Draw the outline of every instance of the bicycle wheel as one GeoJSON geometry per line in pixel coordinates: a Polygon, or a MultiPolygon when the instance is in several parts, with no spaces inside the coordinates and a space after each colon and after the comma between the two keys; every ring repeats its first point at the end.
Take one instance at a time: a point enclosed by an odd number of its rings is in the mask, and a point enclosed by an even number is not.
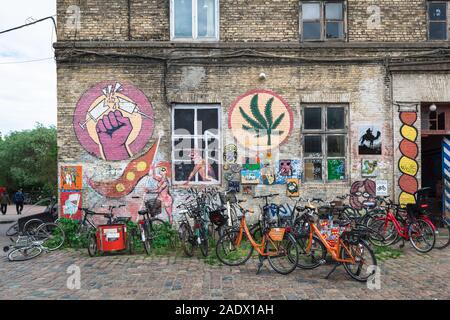
{"type": "Polygon", "coordinates": [[[410,241],[412,245],[418,252],[425,253],[431,251],[433,248],[436,240],[435,235],[433,228],[430,223],[420,218],[410,224],[408,230],[408,236],[410,241]]]}
{"type": "Polygon", "coordinates": [[[42,253],[42,248],[38,246],[34,246],[30,247],[18,248],[13,250],[8,253],[8,259],[11,261],[22,261],[29,260],[38,256],[42,253]]]}
{"type": "Polygon", "coordinates": [[[23,230],[23,234],[31,235],[35,235],[37,230],[43,223],[43,221],[39,219],[31,219],[24,224],[23,230]]]}
{"type": "Polygon", "coordinates": [[[377,261],[374,253],[365,241],[359,240],[359,243],[344,243],[347,249],[341,245],[340,254],[341,259],[350,259],[352,256],[355,260],[355,263],[350,263],[344,262],[343,264],[346,271],[351,277],[357,281],[362,282],[366,282],[373,276],[376,271],[374,269],[377,265],[377,261]]]}
{"type": "Polygon", "coordinates": [[[369,242],[375,246],[382,247],[389,246],[395,243],[399,237],[394,224],[390,219],[386,221],[386,217],[378,216],[379,215],[368,218],[366,226],[375,232],[370,232],[369,238],[369,242]]]}
{"type": "Polygon", "coordinates": [[[285,275],[290,273],[297,268],[299,257],[298,247],[295,240],[291,234],[285,232],[283,239],[280,241],[266,240],[266,247],[268,255],[268,259],[269,263],[274,270],[278,273],[285,275]]]}
{"type": "Polygon", "coordinates": [[[219,239],[216,245],[216,254],[219,260],[226,265],[231,266],[236,266],[241,265],[247,262],[250,258],[254,250],[254,249],[244,231],[242,235],[241,241],[238,243],[240,232],[239,230],[229,230],[219,239]]]}
{"type": "Polygon", "coordinates": [[[435,227],[435,232],[436,240],[435,245],[434,247],[438,249],[443,249],[449,246],[450,242],[450,225],[446,220],[445,218],[440,216],[433,219],[432,221],[435,227]]]}
{"type": "Polygon", "coordinates": [[[201,243],[199,244],[200,250],[203,256],[206,257],[208,256],[208,238],[206,233],[204,229],[200,229],[200,233],[201,243]]]}
{"type": "Polygon", "coordinates": [[[193,255],[194,248],[193,237],[194,239],[193,234],[191,229],[186,223],[182,223],[179,228],[179,232],[182,249],[187,256],[192,257],[193,255]]]}
{"type": "Polygon", "coordinates": [[[299,257],[297,267],[304,269],[313,269],[318,267],[322,264],[326,257],[327,251],[325,246],[320,239],[315,236],[314,235],[311,242],[309,235],[298,235],[300,236],[296,239],[298,247],[299,253],[299,257]]]}
{"type": "Polygon", "coordinates": [[[97,239],[95,233],[93,233],[88,236],[88,250],[89,256],[94,257],[97,253],[98,249],[97,244],[97,239]]]}
{"type": "Polygon", "coordinates": [[[11,237],[18,235],[19,231],[19,227],[18,223],[14,223],[14,224],[10,226],[6,232],[6,236],[11,237]]]}
{"type": "Polygon", "coordinates": [[[34,238],[38,241],[42,241],[42,246],[49,250],[49,251],[53,251],[58,249],[64,244],[65,240],[65,234],[62,228],[58,225],[54,223],[43,223],[36,229],[34,238]]]}
{"type": "Polygon", "coordinates": [[[145,236],[140,238],[143,241],[144,249],[147,255],[150,255],[151,253],[152,234],[151,227],[150,223],[146,222],[141,228],[141,235],[145,236]]]}

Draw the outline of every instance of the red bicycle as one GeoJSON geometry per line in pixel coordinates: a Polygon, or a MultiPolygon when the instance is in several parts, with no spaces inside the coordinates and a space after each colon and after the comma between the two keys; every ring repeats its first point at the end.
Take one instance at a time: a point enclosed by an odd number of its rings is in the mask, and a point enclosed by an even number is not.
{"type": "Polygon", "coordinates": [[[435,234],[435,227],[424,210],[429,206],[421,203],[408,205],[404,209],[388,200],[385,200],[386,206],[385,212],[380,212],[368,219],[367,226],[377,231],[383,236],[381,241],[379,236],[375,238],[371,237],[369,239],[372,244],[376,246],[388,246],[393,244],[402,239],[410,241],[412,245],[418,252],[425,253],[433,249],[436,241],[435,234]]]}

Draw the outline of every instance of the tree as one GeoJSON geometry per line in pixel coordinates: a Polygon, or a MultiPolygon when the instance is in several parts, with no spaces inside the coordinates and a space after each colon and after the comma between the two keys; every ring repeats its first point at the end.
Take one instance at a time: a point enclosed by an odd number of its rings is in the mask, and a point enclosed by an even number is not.
{"type": "Polygon", "coordinates": [[[31,130],[17,131],[0,138],[0,186],[4,186],[10,191],[22,188],[27,192],[39,193],[43,196],[48,196],[56,194],[57,188],[57,148],[56,129],[54,126],[46,127],[38,123],[35,128],[31,130]]]}

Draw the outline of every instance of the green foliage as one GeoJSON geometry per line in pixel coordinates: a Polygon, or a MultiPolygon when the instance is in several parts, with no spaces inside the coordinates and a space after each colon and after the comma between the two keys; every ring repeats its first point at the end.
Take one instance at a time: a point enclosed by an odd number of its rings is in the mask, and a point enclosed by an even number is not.
{"type": "Polygon", "coordinates": [[[34,129],[17,132],[13,132],[4,137],[0,137],[0,172],[0,186],[6,187],[9,191],[13,191],[19,188],[23,188],[25,192],[29,192],[36,193],[43,197],[56,195],[57,189],[57,137],[56,128],[53,126],[47,128],[38,123],[34,129]]]}
{"type": "Polygon", "coordinates": [[[374,247],[374,252],[378,260],[383,261],[390,259],[395,259],[401,256],[402,255],[402,251],[398,249],[396,249],[389,247],[374,247]]]}
{"type": "Polygon", "coordinates": [[[59,224],[63,230],[65,234],[65,242],[63,247],[78,248],[77,249],[86,247],[88,239],[88,234],[83,232],[78,234],[80,223],[78,220],[74,220],[66,218],[59,218],[59,224]]]}
{"type": "Polygon", "coordinates": [[[258,138],[267,135],[267,145],[271,146],[271,139],[272,135],[281,135],[285,132],[276,130],[281,123],[285,116],[285,113],[283,113],[273,122],[273,116],[272,107],[274,98],[272,97],[268,100],[265,106],[264,111],[264,115],[262,115],[258,105],[258,94],[255,94],[252,98],[250,104],[250,109],[252,114],[254,118],[250,117],[240,106],[239,110],[243,118],[249,125],[242,125],[242,128],[247,131],[252,131],[256,132],[255,138],[258,138]]]}

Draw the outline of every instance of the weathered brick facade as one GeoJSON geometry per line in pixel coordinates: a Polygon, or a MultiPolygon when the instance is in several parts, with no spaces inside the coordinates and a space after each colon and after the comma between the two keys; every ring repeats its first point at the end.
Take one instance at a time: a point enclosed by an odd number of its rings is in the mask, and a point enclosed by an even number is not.
{"type": "MultiPolygon", "coordinates": [[[[182,43],[170,41],[170,8],[168,0],[94,1],[58,0],[58,42],[55,46],[58,63],[58,139],[60,167],[76,165],[83,167],[83,205],[89,207],[109,203],[126,202],[134,215],[143,201],[132,197],[142,195],[151,177],[144,177],[128,190],[128,183],[139,174],[139,166],[132,163],[158,144],[157,162],[172,162],[171,130],[172,126],[171,109],[173,103],[218,104],[220,108],[222,146],[236,141],[228,127],[229,110],[239,96],[253,90],[269,90],[281,96],[293,111],[293,125],[290,134],[275,156],[279,159],[296,159],[301,161],[303,171],[303,107],[309,105],[342,105],[346,107],[346,131],[345,180],[330,182],[301,182],[300,193],[306,197],[323,197],[328,199],[349,192],[353,182],[366,180],[361,174],[361,161],[365,159],[378,160],[379,176],[367,179],[387,181],[389,194],[398,200],[401,191],[398,186],[399,170],[400,118],[396,102],[449,101],[448,89],[450,81],[447,64],[439,65],[440,73],[431,74],[426,67],[428,63],[445,57],[445,50],[438,52],[432,50],[449,47],[447,42],[427,42],[426,1],[383,0],[377,1],[348,0],[346,10],[347,36],[346,41],[305,43],[299,41],[299,1],[276,0],[266,1],[220,0],[219,42],[182,43]],[[105,147],[97,154],[99,128],[90,121],[83,104],[95,104],[90,90],[100,83],[113,86],[117,83],[133,86],[122,91],[137,98],[140,90],[150,103],[154,116],[152,132],[144,147],[133,153],[131,144],[127,145],[129,156],[119,160],[107,157],[105,147]],[[382,155],[359,155],[360,127],[375,125],[381,130],[382,155]],[[70,27],[73,10],[67,11],[72,4],[80,7],[80,29],[70,27]],[[116,181],[115,197],[91,181],[116,181]],[[373,12],[371,5],[379,6],[381,23],[377,28],[368,28],[373,12]],[[80,129],[79,116],[88,122],[86,128],[80,129]],[[158,132],[165,132],[159,145],[158,132]],[[267,74],[265,81],[258,78],[261,73],[267,74]],[[425,90],[416,90],[425,82],[425,90]],[[405,69],[404,62],[414,65],[405,69]],[[415,67],[419,61],[422,69],[415,67]]],[[[286,184],[261,185],[256,188],[259,193],[276,192],[286,195],[286,184]]],[[[186,188],[172,186],[170,190],[175,205],[184,200],[180,193],[186,188]]],[[[141,133],[151,129],[142,125],[144,119],[136,118],[133,127],[141,126],[141,133]]],[[[220,170],[220,186],[225,188],[224,170],[220,170]]],[[[239,156],[243,156],[245,147],[237,144],[239,156]]],[[[420,131],[420,118],[415,125],[420,131]]],[[[415,177],[420,183],[420,172],[415,177]]]]}

